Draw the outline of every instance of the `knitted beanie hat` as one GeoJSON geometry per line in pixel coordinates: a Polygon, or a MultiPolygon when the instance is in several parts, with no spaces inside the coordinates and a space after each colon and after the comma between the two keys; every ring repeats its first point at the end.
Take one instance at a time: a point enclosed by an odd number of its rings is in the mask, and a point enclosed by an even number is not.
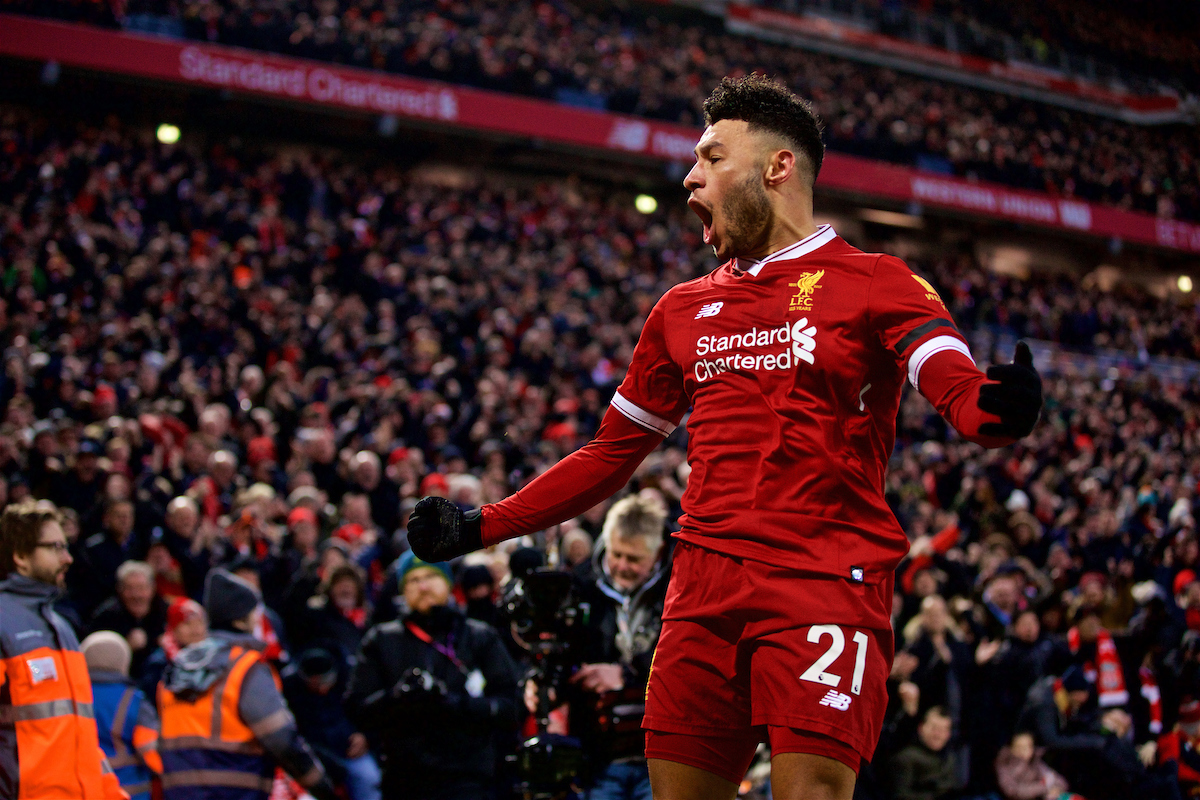
{"type": "Polygon", "coordinates": [[[128,676],[131,662],[132,654],[130,646],[124,637],[113,631],[104,630],[95,632],[86,637],[81,644],[81,649],[90,672],[110,672],[128,676]]]}

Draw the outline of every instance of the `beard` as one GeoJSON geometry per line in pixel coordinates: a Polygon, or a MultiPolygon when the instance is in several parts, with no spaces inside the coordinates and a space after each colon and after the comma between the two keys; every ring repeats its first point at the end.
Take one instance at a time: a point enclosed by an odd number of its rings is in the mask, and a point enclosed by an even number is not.
{"type": "Polygon", "coordinates": [[[62,588],[65,583],[65,579],[66,569],[61,567],[51,568],[35,564],[32,568],[30,577],[40,582],[62,588]]]}
{"type": "Polygon", "coordinates": [[[725,220],[725,254],[718,257],[736,257],[756,250],[763,244],[772,220],[772,211],[769,199],[763,186],[761,175],[755,172],[722,199],[721,209],[725,220]]]}

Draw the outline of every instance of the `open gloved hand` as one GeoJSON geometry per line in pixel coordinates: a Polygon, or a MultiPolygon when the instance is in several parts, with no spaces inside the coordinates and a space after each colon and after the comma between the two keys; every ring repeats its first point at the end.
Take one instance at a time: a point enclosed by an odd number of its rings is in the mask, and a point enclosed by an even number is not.
{"type": "Polygon", "coordinates": [[[1001,421],[984,423],[979,428],[980,433],[989,436],[1018,439],[1028,435],[1034,427],[1039,417],[1043,402],[1041,378],[1033,367],[1032,353],[1026,342],[1018,342],[1012,364],[990,366],[986,372],[989,382],[980,388],[978,406],[982,411],[999,417],[1001,421]]]}
{"type": "Polygon", "coordinates": [[[414,554],[424,561],[432,563],[449,560],[482,548],[482,516],[478,510],[465,513],[456,505],[445,498],[431,496],[420,499],[411,514],[408,525],[408,542],[414,554]]]}

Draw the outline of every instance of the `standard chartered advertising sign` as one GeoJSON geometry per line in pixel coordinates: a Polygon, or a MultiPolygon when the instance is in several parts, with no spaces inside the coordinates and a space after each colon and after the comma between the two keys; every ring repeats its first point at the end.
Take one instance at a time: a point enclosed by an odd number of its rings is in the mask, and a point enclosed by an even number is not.
{"type": "Polygon", "coordinates": [[[385,79],[359,79],[342,72],[322,67],[280,67],[263,60],[216,56],[195,47],[186,47],[180,53],[180,74],[185,80],[225,87],[385,113],[452,121],[459,118],[459,105],[455,93],[449,89],[414,90],[385,79]]]}

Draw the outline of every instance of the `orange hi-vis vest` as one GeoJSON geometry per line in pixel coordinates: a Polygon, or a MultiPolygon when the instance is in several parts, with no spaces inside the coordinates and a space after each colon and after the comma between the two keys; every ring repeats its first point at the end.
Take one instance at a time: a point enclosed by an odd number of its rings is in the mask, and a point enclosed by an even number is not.
{"type": "Polygon", "coordinates": [[[94,715],[92,688],[87,667],[73,630],[52,609],[57,587],[13,574],[0,583],[0,797],[21,800],[128,800],[100,747],[94,715]]]}
{"type": "Polygon", "coordinates": [[[202,695],[189,701],[176,696],[160,681],[157,694],[161,725],[161,734],[158,747],[163,767],[162,783],[165,800],[189,800],[212,797],[214,787],[221,787],[219,797],[231,800],[259,800],[268,796],[273,785],[274,765],[257,741],[254,733],[240,718],[238,707],[244,679],[251,668],[262,661],[260,652],[233,644],[228,654],[229,670],[202,695]]]}

